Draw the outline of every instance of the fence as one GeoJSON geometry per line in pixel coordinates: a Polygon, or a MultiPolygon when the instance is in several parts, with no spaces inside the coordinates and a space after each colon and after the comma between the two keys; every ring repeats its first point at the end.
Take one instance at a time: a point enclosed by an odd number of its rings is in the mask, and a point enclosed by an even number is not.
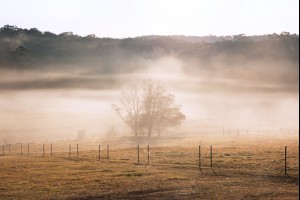
{"type": "Polygon", "coordinates": [[[168,147],[162,146],[138,145],[135,147],[124,147],[105,145],[92,145],[88,143],[81,143],[83,144],[73,143],[70,144],[62,143],[39,144],[32,143],[28,144],[14,144],[2,145],[0,152],[0,157],[10,157],[14,158],[15,156],[49,158],[78,159],[94,161],[121,163],[131,163],[141,165],[145,164],[150,165],[157,165],[173,167],[190,168],[198,169],[202,172],[207,169],[230,172],[248,171],[265,173],[282,174],[288,174],[299,175],[299,146],[291,146],[291,148],[286,146],[274,147],[272,149],[256,146],[237,146],[201,145],[193,147],[177,146],[172,146],[168,147]]]}

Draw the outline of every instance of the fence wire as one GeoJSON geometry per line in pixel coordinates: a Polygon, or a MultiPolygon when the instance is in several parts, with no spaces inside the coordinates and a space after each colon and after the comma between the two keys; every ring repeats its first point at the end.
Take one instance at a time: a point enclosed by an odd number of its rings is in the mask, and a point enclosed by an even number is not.
{"type": "Polygon", "coordinates": [[[100,161],[105,162],[135,164],[158,166],[180,167],[185,168],[206,169],[211,168],[219,172],[227,172],[231,171],[239,173],[248,171],[254,173],[277,174],[287,173],[291,175],[299,176],[299,146],[293,145],[287,147],[287,154],[285,155],[285,146],[278,146],[270,148],[261,146],[221,146],[217,145],[213,146],[208,145],[192,146],[149,146],[145,145],[135,146],[131,145],[127,148],[126,145],[96,144],[96,142],[79,143],[75,141],[68,144],[62,142],[41,144],[37,143],[21,144],[12,144],[0,146],[0,158],[6,157],[14,159],[15,156],[49,158],[75,159],[91,161],[100,161]]]}

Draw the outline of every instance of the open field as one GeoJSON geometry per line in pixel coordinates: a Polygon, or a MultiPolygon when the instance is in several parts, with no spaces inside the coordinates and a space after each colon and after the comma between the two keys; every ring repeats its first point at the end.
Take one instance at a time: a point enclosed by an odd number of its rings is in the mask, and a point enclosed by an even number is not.
{"type": "Polygon", "coordinates": [[[143,139],[116,138],[91,141],[74,141],[53,143],[52,158],[50,152],[50,144],[45,144],[43,157],[43,144],[30,144],[30,154],[27,155],[27,144],[22,145],[22,156],[20,149],[20,144],[11,145],[10,156],[6,145],[4,154],[0,149],[0,199],[299,199],[299,139],[297,135],[284,135],[273,137],[241,136],[228,136],[196,138],[170,139],[164,138],[160,140],[156,139],[147,140],[143,139]],[[285,175],[284,149],[287,145],[287,175],[285,175]],[[201,168],[199,168],[199,145],[201,145],[201,168]],[[211,169],[210,145],[212,145],[213,159],[211,169]],[[139,165],[138,163],[137,144],[140,144],[139,165]],[[150,155],[148,164],[148,143],[150,147],[150,155]],[[107,144],[109,144],[109,160],[107,152],[107,144]],[[100,160],[99,162],[99,147],[101,143],[100,160]],[[69,144],[71,144],[71,157],[69,153],[69,144]],[[79,147],[79,153],[77,158],[77,143],[79,147]]]}

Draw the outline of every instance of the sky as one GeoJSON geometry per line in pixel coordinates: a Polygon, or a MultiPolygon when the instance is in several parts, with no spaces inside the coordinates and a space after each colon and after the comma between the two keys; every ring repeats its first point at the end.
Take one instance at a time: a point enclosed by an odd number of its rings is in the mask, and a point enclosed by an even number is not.
{"type": "Polygon", "coordinates": [[[42,31],[49,31],[57,34],[70,31],[78,35],[85,36],[89,34],[94,34],[98,37],[127,38],[148,35],[175,35],[198,36],[214,35],[218,36],[243,34],[250,35],[257,35],[287,32],[299,34],[299,0],[25,0],[0,0],[0,26],[2,27],[7,24],[17,26],[21,28],[37,28],[42,31]]]}

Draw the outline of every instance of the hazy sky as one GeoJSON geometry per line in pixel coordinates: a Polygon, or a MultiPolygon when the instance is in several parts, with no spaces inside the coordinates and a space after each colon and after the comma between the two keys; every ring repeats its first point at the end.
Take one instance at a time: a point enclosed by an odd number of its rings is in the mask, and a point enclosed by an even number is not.
{"type": "Polygon", "coordinates": [[[0,26],[2,27],[7,24],[15,25],[21,28],[30,28],[35,27],[42,31],[50,31],[57,34],[68,31],[72,31],[76,34],[84,36],[88,34],[95,34],[99,37],[112,37],[116,38],[133,37],[145,35],[191,35],[200,36],[212,34],[217,36],[242,34],[251,35],[278,33],[285,31],[299,34],[299,0],[25,0],[0,0],[0,26]]]}

